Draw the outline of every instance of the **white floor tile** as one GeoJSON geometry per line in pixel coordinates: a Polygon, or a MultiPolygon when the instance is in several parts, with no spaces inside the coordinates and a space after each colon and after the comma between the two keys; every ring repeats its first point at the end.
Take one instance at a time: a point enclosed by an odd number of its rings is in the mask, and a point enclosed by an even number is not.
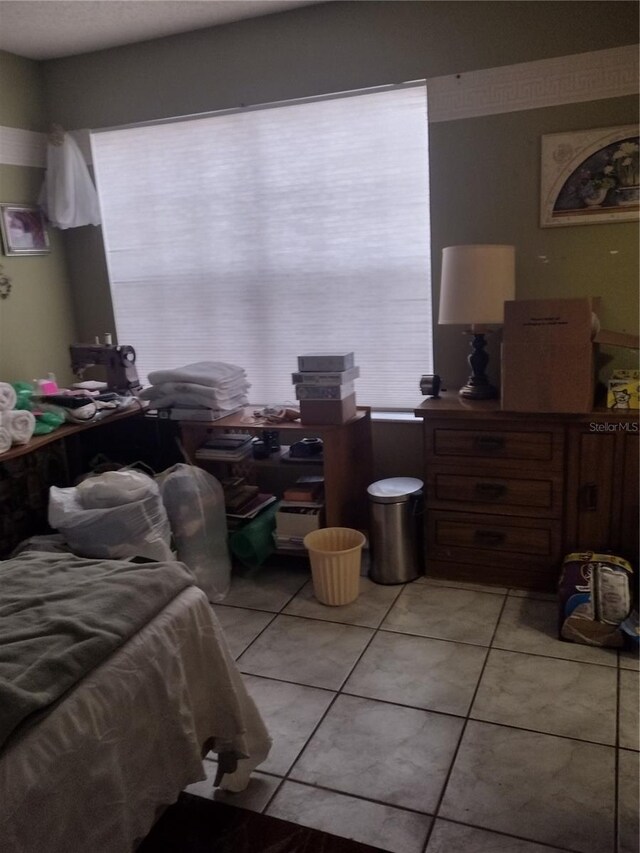
{"type": "Polygon", "coordinates": [[[616,707],[617,673],[614,668],[494,649],[490,653],[471,712],[471,718],[600,743],[616,745],[616,707]]]}
{"type": "Polygon", "coordinates": [[[342,794],[310,787],[292,782],[285,782],[267,809],[267,814],[290,821],[364,843],[392,853],[422,853],[424,844],[431,821],[430,817],[342,794]]]}
{"type": "Polygon", "coordinates": [[[291,779],[324,786],[340,791],[431,814],[436,806],[450,766],[463,724],[459,718],[348,696],[339,696],[289,774],[291,779]]]}
{"type": "Polygon", "coordinates": [[[516,651],[590,663],[596,663],[616,667],[617,663],[617,652],[612,649],[597,648],[558,639],[558,608],[554,602],[508,596],[493,643],[494,648],[516,651]]]}
{"type": "Polygon", "coordinates": [[[382,624],[381,629],[486,646],[490,643],[504,600],[504,596],[468,589],[463,589],[416,583],[406,586],[382,624]]]}
{"type": "Polygon", "coordinates": [[[429,841],[426,853],[553,853],[561,848],[553,848],[484,830],[453,823],[441,819],[437,819],[429,841]]]}
{"type": "Polygon", "coordinates": [[[237,659],[240,655],[269,623],[274,618],[273,614],[259,611],[221,605],[213,605],[213,609],[222,627],[232,655],[237,659]]]}
{"type": "Polygon", "coordinates": [[[239,659],[240,670],[246,673],[335,690],[339,689],[372,636],[372,629],[289,616],[279,615],[239,659]]]}
{"type": "Polygon", "coordinates": [[[439,640],[380,631],[375,637],[344,686],[342,692],[450,714],[466,715],[487,653],[487,648],[439,640]]]}
{"type": "Polygon", "coordinates": [[[379,585],[366,578],[360,577],[360,592],[358,598],[353,602],[347,605],[337,606],[330,606],[322,604],[315,598],[312,583],[308,582],[282,612],[286,614],[306,617],[374,628],[378,627],[393,602],[401,592],[402,587],[379,585]]]}
{"type": "Polygon", "coordinates": [[[260,765],[260,770],[278,775],[285,775],[301,751],[319,721],[335,696],[333,692],[296,684],[291,684],[249,675],[245,675],[244,680],[250,693],[253,698],[273,740],[273,744],[267,760],[260,765]]]}
{"type": "Polygon", "coordinates": [[[467,725],[445,793],[439,816],[472,825],[586,853],[607,853],[613,848],[614,828],[614,792],[615,748],[471,721],[467,725]]]}

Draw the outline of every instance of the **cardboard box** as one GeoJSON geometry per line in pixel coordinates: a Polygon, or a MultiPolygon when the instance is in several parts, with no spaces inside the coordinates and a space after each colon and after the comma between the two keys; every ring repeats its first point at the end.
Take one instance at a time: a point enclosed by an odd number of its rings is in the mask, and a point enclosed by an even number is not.
{"type": "Polygon", "coordinates": [[[308,533],[318,529],[322,526],[322,510],[320,509],[294,507],[290,508],[281,508],[276,511],[276,534],[280,537],[297,537],[302,538],[308,533]]]}
{"type": "Polygon", "coordinates": [[[314,353],[298,356],[298,371],[305,372],[339,372],[347,370],[355,366],[355,360],[353,351],[348,353],[314,353]]]}
{"type": "Polygon", "coordinates": [[[502,408],[509,411],[583,413],[592,411],[594,402],[594,371],[592,333],[592,313],[590,299],[529,300],[506,302],[502,352],[502,408]]]}
{"type": "Polygon", "coordinates": [[[356,397],[355,393],[341,400],[300,400],[300,418],[302,424],[315,425],[342,424],[347,422],[357,415],[356,397]]]}
{"type": "Polygon", "coordinates": [[[640,408],[640,371],[636,370],[614,370],[608,383],[607,404],[607,408],[618,411],[631,410],[635,410],[640,408]]]}
{"type": "Polygon", "coordinates": [[[349,383],[332,385],[298,384],[294,386],[297,400],[341,400],[355,393],[354,381],[349,383]]]}

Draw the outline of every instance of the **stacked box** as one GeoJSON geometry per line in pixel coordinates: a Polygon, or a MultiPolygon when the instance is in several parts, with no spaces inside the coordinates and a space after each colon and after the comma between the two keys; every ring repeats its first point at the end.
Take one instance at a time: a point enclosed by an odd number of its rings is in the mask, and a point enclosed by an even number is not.
{"type": "Polygon", "coordinates": [[[636,370],[614,370],[608,383],[607,408],[615,410],[635,409],[640,409],[640,371],[636,370]]]}
{"type": "Polygon", "coordinates": [[[355,365],[354,352],[338,354],[334,353],[315,353],[298,356],[298,372],[292,374],[296,398],[300,403],[301,423],[306,424],[342,424],[355,417],[357,412],[354,381],[360,376],[360,369],[355,365]]]}

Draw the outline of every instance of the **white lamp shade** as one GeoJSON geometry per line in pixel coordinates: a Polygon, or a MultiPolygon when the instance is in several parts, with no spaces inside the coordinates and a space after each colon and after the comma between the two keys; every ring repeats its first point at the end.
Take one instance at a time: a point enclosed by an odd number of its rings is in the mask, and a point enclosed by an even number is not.
{"type": "Polygon", "coordinates": [[[481,325],[502,324],[504,320],[504,302],[515,298],[515,247],[506,245],[462,245],[443,248],[439,316],[439,324],[481,325]]]}

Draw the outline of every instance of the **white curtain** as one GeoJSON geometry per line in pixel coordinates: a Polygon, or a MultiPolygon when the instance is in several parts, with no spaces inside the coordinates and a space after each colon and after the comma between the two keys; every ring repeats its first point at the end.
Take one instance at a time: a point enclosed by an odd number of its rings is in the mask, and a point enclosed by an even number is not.
{"type": "Polygon", "coordinates": [[[419,376],[432,370],[428,147],[426,87],[421,84],[122,129],[92,133],[93,156],[119,342],[135,346],[142,380],[150,371],[207,359],[240,363],[249,374],[251,402],[276,405],[295,399],[290,374],[297,369],[296,355],[317,351],[354,352],[362,376],[356,383],[357,403],[383,407],[412,407],[419,396],[419,376]]]}

